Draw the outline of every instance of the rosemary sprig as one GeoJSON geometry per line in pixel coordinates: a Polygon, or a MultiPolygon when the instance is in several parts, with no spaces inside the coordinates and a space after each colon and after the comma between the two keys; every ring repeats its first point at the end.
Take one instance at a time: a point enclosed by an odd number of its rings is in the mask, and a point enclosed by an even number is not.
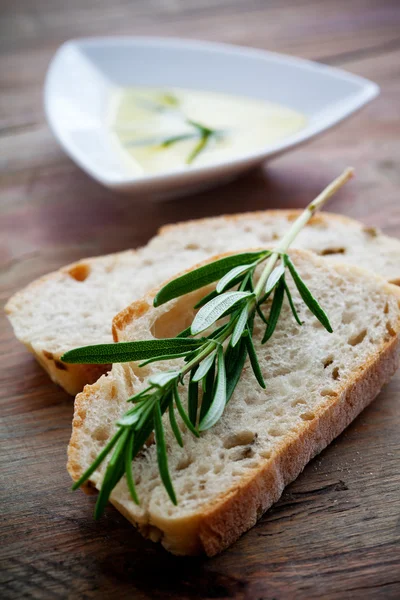
{"type": "MultiPolygon", "coordinates": [[[[204,151],[211,139],[219,139],[223,134],[222,130],[212,129],[195,121],[183,117],[183,122],[191,126],[194,130],[187,132],[173,135],[163,138],[157,137],[145,138],[124,143],[128,147],[137,147],[154,146],[164,150],[180,142],[191,140],[196,141],[196,144],[187,157],[186,162],[188,165],[193,163],[198,156],[204,151]]],[[[167,109],[163,106],[163,110],[167,109]]]]}
{"type": "Polygon", "coordinates": [[[125,473],[133,501],[139,503],[132,472],[132,461],[142,449],[150,434],[154,431],[160,477],[171,500],[176,505],[177,500],[169,471],[162,415],[168,412],[171,429],[179,446],[184,444],[175,414],[175,409],[188,430],[196,436],[215,425],[221,417],[238,382],[247,356],[259,386],[266,387],[252,339],[254,319],[258,318],[266,326],[262,343],[266,343],[276,329],[284,300],[286,296],[296,322],[301,323],[286,281],[287,270],[304,303],[328,332],[332,332],[329,319],[300,276],[286,252],[298,234],[314,213],[321,208],[330,196],[353,176],[353,169],[347,169],[309,205],[294,223],[275,249],[232,255],[203,266],[171,281],[162,288],[154,299],[154,307],[217,281],[216,290],[208,296],[193,320],[191,327],[172,339],[131,342],[83,347],[68,352],[61,358],[66,363],[110,363],[132,361],[160,361],[180,357],[185,359],[172,371],[163,371],[150,377],[145,388],[127,400],[133,405],[117,422],[117,431],[102,451],[72,488],[77,489],[87,480],[106,458],[110,455],[95,509],[95,519],[101,515],[112,491],[125,473]],[[187,408],[181,400],[181,389],[186,383],[187,378],[188,396],[187,408]],[[255,270],[265,261],[266,265],[255,283],[255,270]],[[270,298],[268,317],[263,313],[270,298]],[[205,335],[212,326],[215,330],[205,335]]]}
{"type": "Polygon", "coordinates": [[[189,154],[186,160],[186,164],[192,164],[194,161],[206,147],[211,139],[220,137],[222,135],[222,131],[210,128],[195,121],[189,119],[185,119],[185,123],[193,127],[194,131],[186,133],[174,135],[164,139],[158,144],[162,148],[167,148],[179,142],[190,140],[198,140],[192,151],[189,154]]]}
{"type": "Polygon", "coordinates": [[[189,155],[186,160],[187,164],[193,163],[195,159],[199,156],[202,151],[204,151],[211,138],[215,138],[221,136],[222,132],[218,131],[219,130],[209,128],[195,121],[186,118],[186,122],[192,126],[197,130],[197,134],[200,138],[198,142],[192,151],[189,155]]]}

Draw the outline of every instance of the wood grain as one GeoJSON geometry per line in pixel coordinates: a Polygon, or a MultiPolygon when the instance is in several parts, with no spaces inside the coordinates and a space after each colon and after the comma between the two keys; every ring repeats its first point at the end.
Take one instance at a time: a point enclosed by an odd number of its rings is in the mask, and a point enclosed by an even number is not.
{"type": "MultiPolygon", "coordinates": [[[[387,233],[400,237],[399,167],[400,143],[400,6],[398,0],[324,0],[270,0],[143,0],[106,2],[102,0],[3,0],[0,21],[0,259],[1,275],[0,302],[34,278],[77,258],[142,245],[164,223],[209,215],[262,208],[302,206],[349,163],[356,167],[357,177],[330,205],[330,209],[382,227],[387,233]],[[46,126],[42,106],[42,86],[47,65],[57,46],[70,37],[113,34],[176,35],[250,45],[320,60],[376,80],[383,90],[380,97],[356,116],[310,144],[224,187],[192,197],[157,203],[151,198],[134,198],[111,193],[87,177],[63,154],[46,126]]],[[[299,479],[286,490],[280,502],[228,551],[213,559],[178,559],[142,539],[112,507],[100,524],[92,520],[94,499],[71,493],[65,463],[73,409],[71,399],[50,382],[26,351],[15,341],[5,318],[1,316],[0,338],[1,460],[1,597],[6,598],[79,598],[192,599],[207,598],[257,600],[304,598],[400,598],[400,517],[399,512],[400,376],[396,376],[376,400],[339,439],[307,467],[299,479]]]]}

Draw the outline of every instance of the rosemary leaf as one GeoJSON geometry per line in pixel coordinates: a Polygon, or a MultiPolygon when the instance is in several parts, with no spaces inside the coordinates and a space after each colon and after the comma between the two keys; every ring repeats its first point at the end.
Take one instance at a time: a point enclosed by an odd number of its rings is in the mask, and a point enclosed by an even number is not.
{"type": "Polygon", "coordinates": [[[298,273],[289,256],[287,254],[284,259],[288,267],[293,279],[302,299],[309,309],[330,334],[333,331],[327,315],[312,294],[298,273]]]}
{"type": "Polygon", "coordinates": [[[247,350],[252,368],[255,376],[260,386],[265,390],[266,386],[259,364],[257,356],[252,339],[249,331],[249,335],[243,336],[246,344],[247,350]]]}
{"type": "Polygon", "coordinates": [[[157,460],[161,479],[170,498],[174,505],[177,505],[177,501],[170,475],[168,465],[167,451],[165,441],[161,413],[159,404],[156,403],[153,411],[154,419],[154,427],[157,455],[157,460]]]}
{"type": "Polygon", "coordinates": [[[199,437],[199,434],[197,430],[193,425],[183,406],[181,401],[177,384],[174,387],[173,391],[175,403],[177,407],[179,413],[183,421],[189,430],[197,437],[199,437]]]}
{"type": "Polygon", "coordinates": [[[280,314],[283,303],[284,295],[284,287],[281,281],[280,281],[275,289],[272,303],[269,315],[268,324],[264,336],[262,340],[263,345],[272,335],[275,330],[280,314]]]}
{"type": "Polygon", "coordinates": [[[246,304],[241,311],[232,334],[230,344],[234,348],[239,341],[246,327],[248,316],[248,305],[246,304]]]}
{"type": "Polygon", "coordinates": [[[199,427],[199,431],[204,431],[212,427],[221,417],[225,407],[227,398],[226,389],[226,375],[223,348],[219,346],[217,354],[217,374],[213,398],[210,406],[207,412],[201,421],[199,427]]]}
{"type": "Polygon", "coordinates": [[[267,325],[268,325],[268,322],[260,307],[260,303],[256,303],[256,311],[259,316],[263,322],[267,325]]]}
{"type": "Polygon", "coordinates": [[[197,137],[197,133],[185,133],[187,134],[183,134],[170,137],[165,139],[159,144],[162,148],[166,148],[176,143],[197,137]]]}
{"type": "Polygon", "coordinates": [[[148,381],[153,385],[162,388],[175,379],[177,379],[179,375],[179,371],[169,371],[157,373],[151,376],[148,381]]]}
{"type": "Polygon", "coordinates": [[[192,370],[188,387],[188,409],[189,419],[195,428],[197,423],[198,399],[198,387],[199,387],[197,382],[193,381],[194,370],[192,370]]]}
{"type": "Polygon", "coordinates": [[[281,263],[280,265],[273,270],[267,281],[265,290],[265,294],[269,294],[273,289],[284,274],[285,270],[285,264],[281,263]]]}
{"type": "Polygon", "coordinates": [[[202,381],[203,396],[202,397],[200,413],[200,422],[208,410],[212,400],[213,396],[214,385],[215,373],[215,361],[205,377],[202,381]]]}
{"type": "Polygon", "coordinates": [[[153,386],[149,386],[137,393],[127,399],[127,402],[131,402],[135,403],[141,401],[143,398],[145,396],[151,391],[152,387],[153,386]]]}
{"type": "Polygon", "coordinates": [[[143,413],[143,409],[142,404],[136,404],[133,409],[126,412],[117,422],[118,425],[122,427],[131,427],[137,424],[141,418],[143,413]]]}
{"type": "MultiPolygon", "coordinates": [[[[150,410],[143,413],[143,419],[139,427],[136,428],[136,434],[134,439],[133,458],[142,450],[144,445],[148,439],[154,429],[153,409],[153,404],[149,403],[150,410]]],[[[162,415],[167,410],[169,403],[169,395],[165,394],[160,401],[160,408],[162,415]]]]}
{"type": "Polygon", "coordinates": [[[154,299],[153,303],[155,307],[162,305],[170,300],[181,296],[201,288],[220,279],[230,270],[236,266],[245,263],[253,262],[269,255],[270,251],[265,250],[263,251],[238,254],[229,256],[209,263],[187,273],[167,283],[157,294],[154,299]]]}
{"type": "MultiPolygon", "coordinates": [[[[211,292],[206,295],[194,305],[194,309],[198,309],[205,305],[206,304],[211,300],[218,295],[218,292],[216,290],[212,290],[211,292]]],[[[189,330],[190,332],[190,327],[189,330]]]]}
{"type": "Polygon", "coordinates": [[[132,471],[132,461],[133,451],[134,437],[134,433],[132,432],[129,437],[126,445],[125,452],[125,471],[127,482],[128,488],[132,498],[137,505],[140,505],[139,500],[136,491],[135,484],[132,471]]]}
{"type": "Polygon", "coordinates": [[[216,133],[216,130],[210,128],[196,121],[190,119],[186,119],[186,122],[190,125],[197,129],[200,134],[204,136],[205,135],[211,135],[216,133]]]}
{"type": "Polygon", "coordinates": [[[169,418],[172,430],[179,445],[179,446],[183,447],[183,442],[180,430],[175,417],[173,402],[171,401],[169,404],[169,418]]]}
{"type": "Polygon", "coordinates": [[[226,323],[222,325],[213,330],[211,334],[207,336],[207,339],[210,340],[216,340],[224,331],[226,334],[228,325],[226,323]]]}
{"type": "Polygon", "coordinates": [[[238,276],[242,275],[249,271],[250,269],[254,267],[254,263],[246,264],[237,266],[232,269],[221,278],[216,287],[216,292],[219,294],[225,290],[231,282],[237,280],[238,276]]]}
{"type": "Polygon", "coordinates": [[[61,358],[63,362],[75,364],[97,364],[118,363],[151,359],[155,354],[160,355],[171,355],[192,350],[202,345],[202,339],[170,338],[160,339],[127,342],[122,342],[87,346],[71,350],[65,353],[61,358]]]}
{"type": "Polygon", "coordinates": [[[187,328],[180,332],[176,337],[179,338],[186,338],[190,336],[191,334],[190,327],[187,327],[187,328]]]}
{"type": "Polygon", "coordinates": [[[285,278],[283,278],[283,282],[284,284],[285,290],[291,310],[294,317],[297,323],[302,327],[303,323],[300,319],[294,304],[290,290],[286,282],[285,278]]]}
{"type": "Polygon", "coordinates": [[[204,378],[212,366],[215,360],[216,353],[216,349],[204,359],[199,365],[192,378],[192,381],[197,382],[204,378]]]}
{"type": "Polygon", "coordinates": [[[223,316],[229,311],[243,302],[247,298],[253,294],[250,292],[225,292],[210,301],[198,311],[194,319],[191,328],[192,335],[195,335],[207,329],[223,316]]]}
{"type": "Polygon", "coordinates": [[[146,361],[140,362],[138,366],[141,368],[145,366],[154,362],[157,362],[165,360],[170,360],[188,356],[187,355],[187,351],[186,351],[174,354],[166,354],[159,356],[155,356],[152,358],[147,359],[146,361]]]}
{"type": "Polygon", "coordinates": [[[125,431],[121,428],[119,428],[112,438],[98,455],[90,466],[72,486],[72,490],[76,490],[87,481],[94,472],[104,460],[114,447],[123,433],[125,431]]]}
{"type": "MultiPolygon", "coordinates": [[[[153,412],[154,405],[159,402],[162,395],[161,390],[157,390],[157,393],[152,397],[150,397],[149,401],[143,405],[141,412],[140,418],[135,426],[136,431],[141,431],[142,428],[145,427],[148,422],[151,421],[153,412]]],[[[168,397],[168,394],[164,394],[164,396],[168,397]]],[[[143,443],[148,439],[146,438],[143,443]]]]}
{"type": "Polygon", "coordinates": [[[96,519],[100,518],[103,513],[112,491],[123,475],[125,470],[124,452],[125,444],[130,433],[128,429],[125,429],[115,445],[114,451],[108,464],[105,473],[97,500],[94,513],[94,518],[96,519]]]}
{"type": "Polygon", "coordinates": [[[205,133],[201,135],[200,139],[192,151],[187,158],[186,161],[187,164],[191,164],[205,148],[208,143],[211,136],[211,134],[207,133],[205,133]]]}
{"type": "Polygon", "coordinates": [[[247,355],[246,343],[244,337],[242,337],[239,344],[233,348],[229,346],[225,355],[225,360],[227,383],[226,400],[227,404],[231,398],[233,393],[240,378],[247,355]]]}

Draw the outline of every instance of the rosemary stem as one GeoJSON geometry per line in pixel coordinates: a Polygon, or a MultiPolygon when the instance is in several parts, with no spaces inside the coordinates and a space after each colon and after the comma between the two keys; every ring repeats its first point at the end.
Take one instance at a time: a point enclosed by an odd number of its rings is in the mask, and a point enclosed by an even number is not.
{"type": "Polygon", "coordinates": [[[186,364],[180,371],[180,376],[182,377],[192,370],[196,366],[213,351],[216,347],[215,343],[207,342],[203,350],[201,350],[199,354],[191,361],[186,364]]]}
{"type": "Polygon", "coordinates": [[[348,168],[330,184],[310,203],[296,220],[281,241],[275,251],[271,254],[267,263],[262,273],[255,289],[257,301],[262,293],[269,277],[277,261],[280,254],[285,253],[303,228],[315,213],[322,208],[329,198],[344,185],[347,181],[353,177],[354,172],[354,168],[348,168]]]}
{"type": "MultiPolygon", "coordinates": [[[[309,204],[295,221],[290,229],[270,256],[259,279],[254,291],[255,298],[247,307],[248,314],[255,310],[255,305],[264,292],[265,286],[273,270],[278,259],[281,255],[286,253],[288,249],[302,229],[315,213],[322,208],[329,198],[344,185],[347,181],[353,177],[354,172],[354,168],[348,168],[329,185],[309,204]]],[[[183,367],[179,373],[182,378],[216,349],[215,343],[211,342],[207,342],[199,354],[183,367]]],[[[236,323],[232,322],[223,333],[217,339],[218,343],[223,343],[231,334],[236,323]]]]}

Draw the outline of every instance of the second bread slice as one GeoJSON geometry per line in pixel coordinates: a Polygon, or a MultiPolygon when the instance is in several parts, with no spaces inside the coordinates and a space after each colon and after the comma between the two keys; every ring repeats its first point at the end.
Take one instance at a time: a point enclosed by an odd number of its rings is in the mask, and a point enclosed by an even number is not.
{"type": "MultiPolygon", "coordinates": [[[[374,398],[396,369],[398,362],[397,350],[400,327],[400,289],[359,268],[343,265],[331,265],[307,251],[292,251],[291,256],[301,276],[328,314],[334,333],[328,334],[301,301],[293,286],[292,293],[304,324],[301,328],[293,320],[289,307],[285,303],[276,331],[267,344],[261,345],[263,330],[259,321],[254,330],[254,341],[267,390],[260,389],[248,364],[244,368],[240,381],[220,421],[197,439],[181,425],[185,448],[178,446],[165,416],[164,420],[169,466],[179,506],[171,503],[159,477],[155,445],[150,442],[133,462],[132,466],[141,505],[134,505],[124,477],[111,494],[111,502],[146,536],[158,541],[175,554],[218,553],[233,542],[257,520],[280,496],[285,486],[298,475],[310,459],[327,446],[374,398]]],[[[152,364],[140,369],[136,363],[114,365],[112,371],[77,396],[69,454],[68,469],[73,479],[77,480],[115,432],[115,422],[127,409],[126,399],[144,387],[146,378],[154,373],[177,367],[179,360],[152,364]]],[[[194,313],[193,306],[204,290],[200,290],[155,309],[152,305],[154,291],[135,303],[114,321],[119,341],[174,336],[190,323],[194,313]]],[[[90,483],[99,489],[105,468],[105,463],[90,476],[90,483]]]]}

